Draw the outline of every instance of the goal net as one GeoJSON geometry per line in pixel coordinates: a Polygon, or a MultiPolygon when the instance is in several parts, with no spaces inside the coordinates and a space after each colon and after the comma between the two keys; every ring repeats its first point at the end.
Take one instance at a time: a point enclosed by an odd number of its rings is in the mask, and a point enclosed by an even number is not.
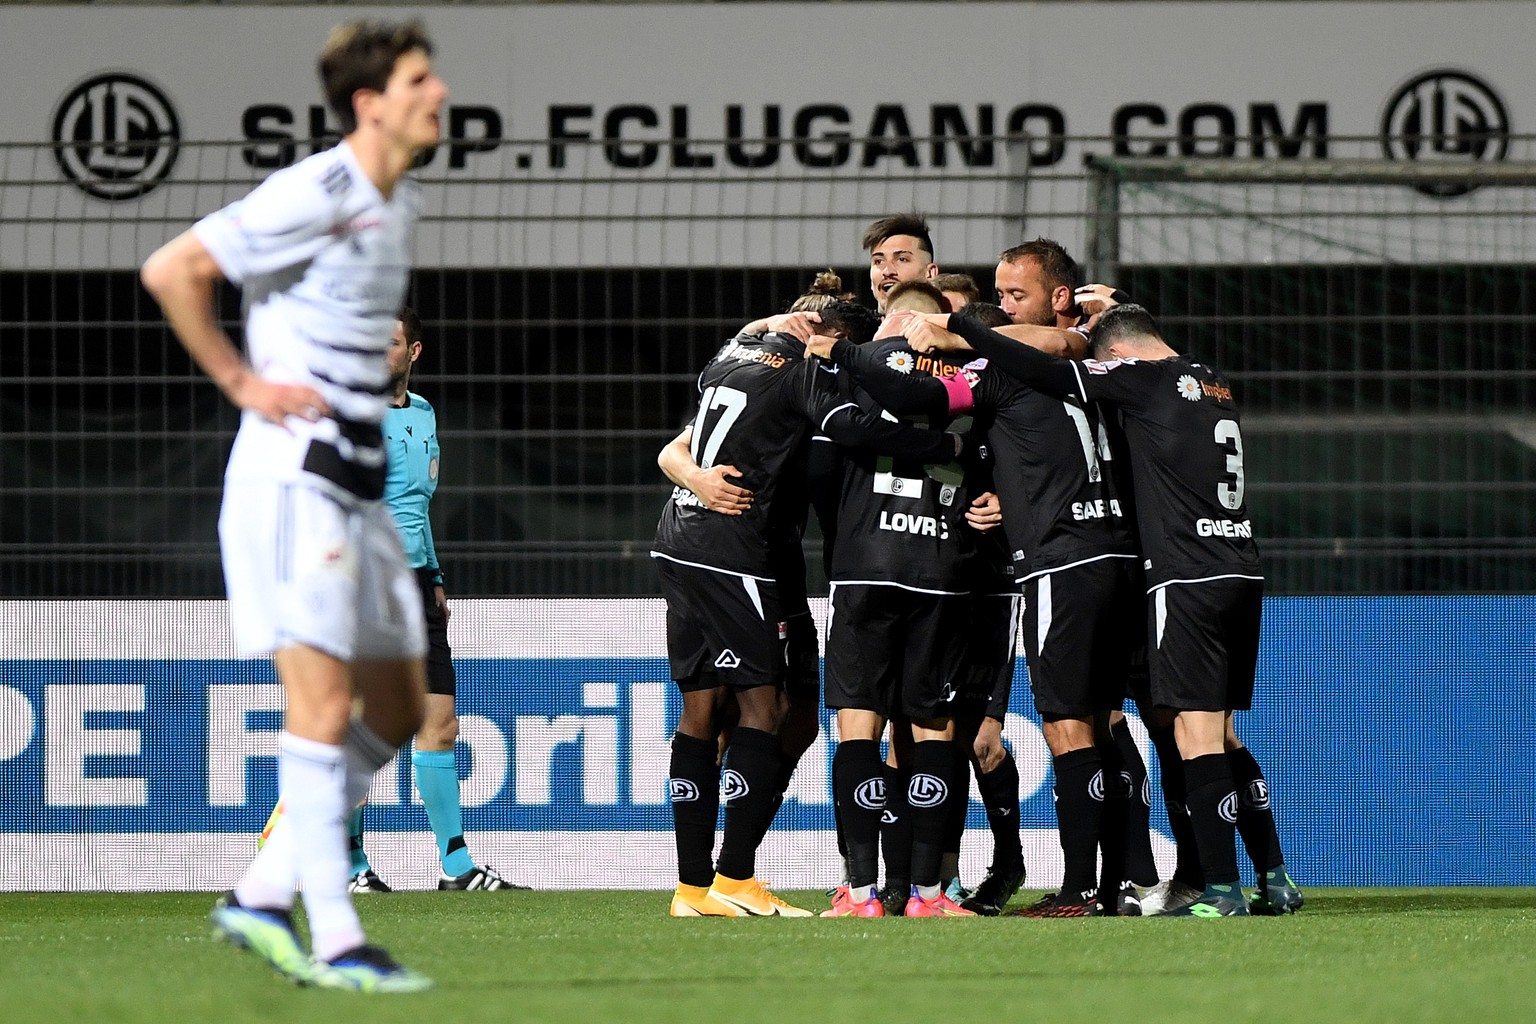
{"type": "Polygon", "coordinates": [[[1283,588],[1309,592],[1526,590],[1536,585],[1532,482],[1536,479],[1532,254],[1536,252],[1536,164],[1524,162],[1485,165],[1350,159],[1277,161],[1125,158],[1090,163],[1085,251],[1089,274],[1115,281],[1161,316],[1175,343],[1227,369],[1241,388],[1255,521],[1263,524],[1266,556],[1283,588]]]}

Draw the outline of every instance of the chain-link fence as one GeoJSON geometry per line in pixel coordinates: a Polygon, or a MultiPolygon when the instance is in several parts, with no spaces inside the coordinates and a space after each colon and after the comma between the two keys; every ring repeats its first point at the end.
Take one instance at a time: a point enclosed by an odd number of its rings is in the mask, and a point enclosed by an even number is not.
{"type": "MultiPolygon", "coordinates": [[[[1094,147],[1094,140],[975,136],[910,140],[928,156],[915,171],[882,139],[759,140],[611,143],[564,139],[501,143],[473,180],[441,172],[451,153],[421,168],[427,199],[410,299],[425,319],[425,350],[411,385],[437,407],[444,460],[433,525],[451,590],[461,595],[628,595],[655,591],[647,550],[665,493],[654,455],[691,412],[695,373],[742,321],[780,310],[825,266],[837,267],[850,289],[868,294],[859,236],[867,222],[894,211],[926,211],[944,271],[971,271],[988,294],[996,252],[1027,237],[1052,236],[1158,313],[1174,343],[1228,370],[1245,408],[1251,507],[1276,593],[1528,591],[1536,587],[1533,315],[1536,187],[1497,169],[1437,192],[1346,161],[1288,160],[1286,181],[1256,173],[1193,181],[1189,173],[1122,160],[1079,171],[1035,168],[1040,147],[1094,147]]],[[[303,155],[305,146],[182,142],[175,181],[139,195],[102,199],[61,180],[59,146],[0,145],[0,480],[0,591],[9,596],[216,596],[222,592],[215,534],[221,472],[237,417],[191,366],[136,280],[136,264],[167,237],[248,189],[275,162],[303,155]]],[[[221,317],[237,331],[239,300],[232,290],[220,295],[221,317]]]]}

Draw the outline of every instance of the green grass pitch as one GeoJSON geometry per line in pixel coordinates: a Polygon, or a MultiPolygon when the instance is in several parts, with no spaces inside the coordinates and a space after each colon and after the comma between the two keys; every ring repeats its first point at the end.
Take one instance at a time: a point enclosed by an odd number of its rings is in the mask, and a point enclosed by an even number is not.
{"type": "MultiPolygon", "coordinates": [[[[1230,920],[676,920],[666,917],[667,894],[652,892],[399,893],[358,898],[370,936],[437,981],[436,991],[415,996],[374,996],[295,989],[251,956],[209,939],[210,894],[0,894],[0,1020],[17,1023],[74,1021],[158,1024],[353,1020],[367,1024],[391,1022],[662,1022],[896,1024],[970,1019],[994,1022],[1306,1022],[1508,1022],[1536,1020],[1536,889],[1308,889],[1306,909],[1293,918],[1230,920]]],[[[822,893],[790,893],[807,907],[824,908],[822,893]]]]}

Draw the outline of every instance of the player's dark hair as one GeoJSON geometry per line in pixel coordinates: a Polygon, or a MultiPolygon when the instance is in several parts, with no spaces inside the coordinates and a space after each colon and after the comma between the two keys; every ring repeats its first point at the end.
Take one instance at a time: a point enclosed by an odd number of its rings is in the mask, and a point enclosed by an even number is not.
{"type": "Polygon", "coordinates": [[[408,306],[401,306],[395,317],[402,325],[404,335],[408,344],[414,344],[420,342],[422,335],[422,321],[414,309],[408,306]]]}
{"type": "Polygon", "coordinates": [[[1042,237],[1007,249],[1000,256],[1000,262],[1014,263],[1027,258],[1035,261],[1040,265],[1045,284],[1051,288],[1062,286],[1075,290],[1081,283],[1081,272],[1077,263],[1058,242],[1042,237]]]}
{"type": "Polygon", "coordinates": [[[928,254],[931,262],[933,262],[934,248],[925,216],[919,213],[905,213],[884,217],[870,224],[863,235],[862,246],[866,251],[872,251],[881,243],[889,238],[900,235],[907,235],[918,239],[921,249],[928,254]]]}
{"type": "Polygon", "coordinates": [[[853,298],[852,293],[843,289],[841,278],[830,268],[818,273],[807,291],[795,299],[788,308],[786,312],[819,312],[836,301],[847,301],[853,298]]]}
{"type": "Polygon", "coordinates": [[[968,303],[977,301],[980,297],[980,290],[974,279],[969,274],[951,273],[945,273],[933,278],[931,283],[942,292],[955,292],[965,296],[968,303]]]}
{"type": "Polygon", "coordinates": [[[979,301],[972,301],[954,313],[954,316],[965,318],[977,321],[988,327],[994,328],[1012,325],[1012,318],[1000,307],[991,303],[979,301]]]}
{"type": "Polygon", "coordinates": [[[910,280],[897,283],[886,296],[886,309],[887,313],[903,310],[913,310],[926,313],[946,313],[951,312],[950,302],[930,280],[910,280]]]}
{"type": "Polygon", "coordinates": [[[358,127],[352,97],[360,88],[383,92],[398,60],[404,54],[417,50],[431,56],[433,48],[422,21],[393,22],[371,19],[363,19],[339,24],[332,29],[319,56],[318,69],[326,102],[339,121],[343,136],[352,133],[358,127]]]}
{"type": "Polygon", "coordinates": [[[1136,343],[1146,340],[1164,341],[1154,317],[1147,309],[1137,304],[1132,303],[1115,306],[1101,314],[1089,338],[1094,357],[1102,357],[1116,341],[1136,343]]]}
{"type": "Polygon", "coordinates": [[[844,338],[856,344],[864,344],[872,340],[880,325],[881,317],[875,310],[857,303],[839,300],[820,310],[822,333],[841,332],[844,338]]]}

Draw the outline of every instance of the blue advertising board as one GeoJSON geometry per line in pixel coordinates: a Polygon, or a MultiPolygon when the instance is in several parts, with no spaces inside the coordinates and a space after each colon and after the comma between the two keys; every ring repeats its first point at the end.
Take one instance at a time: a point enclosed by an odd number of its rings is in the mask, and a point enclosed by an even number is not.
{"type": "MultiPolygon", "coordinates": [[[[1293,597],[1267,600],[1255,709],[1239,716],[1238,731],[1265,767],[1289,865],[1296,878],[1322,885],[1524,884],[1536,875],[1536,791],[1527,754],[1536,731],[1516,705],[1517,684],[1531,669],[1536,599],[1521,597],[1293,597]]],[[[144,888],[181,887],[208,876],[163,862],[186,834],[239,839],[218,871],[234,871],[276,799],[275,742],[282,695],[267,662],[208,656],[206,642],[187,656],[142,656],[154,643],[130,643],[132,657],[111,657],[110,636],[126,626],[104,622],[82,649],[40,658],[45,642],[10,643],[0,664],[0,888],[28,888],[42,873],[35,856],[89,857],[95,840],[145,849],[144,888]]],[[[638,876],[613,866],[613,886],[642,878],[664,885],[671,869],[666,781],[670,736],[680,705],[658,644],[655,601],[602,601],[603,636],[505,640],[508,605],[541,605],[542,622],[557,616],[563,602],[464,602],[456,614],[461,735],[459,755],[467,833],[519,838],[515,848],[579,850],[590,837],[594,863],[578,878],[599,885],[616,850],[660,861],[638,876]]],[[[1037,856],[1059,865],[1048,755],[1030,702],[1021,658],[1007,731],[1022,777],[1020,824],[1037,856]]],[[[834,868],[830,779],[830,722],[807,756],[774,829],[778,841],[816,844],[790,859],[834,868]]],[[[400,760],[377,779],[367,817],[370,834],[419,833],[426,821],[411,792],[408,758],[400,760]]],[[[60,636],[80,637],[79,615],[98,612],[52,603],[47,613],[73,620],[60,636]]],[[[983,832],[967,843],[990,846],[982,810],[973,798],[968,825],[983,832]]],[[[1166,835],[1166,816],[1154,795],[1153,827],[1166,835]]],[[[171,604],[145,615],[176,614],[171,604]]]]}

